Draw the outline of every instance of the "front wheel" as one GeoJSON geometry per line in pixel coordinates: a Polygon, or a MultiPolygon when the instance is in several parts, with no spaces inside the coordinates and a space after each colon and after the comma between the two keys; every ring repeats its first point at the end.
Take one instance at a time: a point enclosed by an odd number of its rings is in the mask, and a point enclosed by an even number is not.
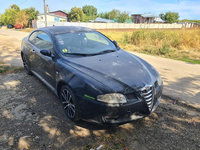
{"type": "Polygon", "coordinates": [[[79,119],[79,114],[77,102],[75,97],[73,93],[69,87],[65,85],[63,86],[62,87],[60,91],[59,96],[63,105],[63,108],[67,117],[73,121],[78,121],[79,119]]]}

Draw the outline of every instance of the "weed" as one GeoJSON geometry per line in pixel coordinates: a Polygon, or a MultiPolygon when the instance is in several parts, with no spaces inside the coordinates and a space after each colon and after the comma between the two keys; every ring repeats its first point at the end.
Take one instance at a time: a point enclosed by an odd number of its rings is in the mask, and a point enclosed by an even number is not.
{"type": "Polygon", "coordinates": [[[113,40],[116,40],[121,48],[127,50],[132,50],[148,54],[157,55],[161,55],[161,56],[184,61],[194,63],[199,63],[200,59],[200,29],[176,29],[172,30],[168,29],[156,30],[145,29],[141,29],[139,30],[131,30],[133,31],[127,30],[129,31],[118,30],[112,31],[104,30],[100,31],[102,32],[113,40]]]}
{"type": "Polygon", "coordinates": [[[164,55],[168,53],[169,53],[170,49],[169,50],[169,45],[165,43],[162,48],[159,49],[160,54],[164,55]]]}
{"type": "Polygon", "coordinates": [[[0,74],[7,73],[12,73],[19,72],[23,71],[23,67],[11,66],[1,63],[0,66],[0,74]]]}

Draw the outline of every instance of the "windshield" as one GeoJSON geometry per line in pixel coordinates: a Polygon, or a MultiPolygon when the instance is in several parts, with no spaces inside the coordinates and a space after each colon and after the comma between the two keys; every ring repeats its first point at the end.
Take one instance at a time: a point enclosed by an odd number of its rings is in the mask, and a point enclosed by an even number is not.
{"type": "Polygon", "coordinates": [[[107,38],[98,32],[94,31],[95,32],[82,32],[68,33],[60,34],[55,36],[57,41],[57,45],[62,54],[75,54],[79,55],[84,54],[82,55],[100,54],[106,52],[111,52],[117,50],[116,46],[107,38]]]}

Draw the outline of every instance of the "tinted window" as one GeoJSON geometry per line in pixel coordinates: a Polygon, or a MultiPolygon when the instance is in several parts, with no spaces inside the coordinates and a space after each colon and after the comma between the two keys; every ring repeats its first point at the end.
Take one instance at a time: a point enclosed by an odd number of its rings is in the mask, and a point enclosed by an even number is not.
{"type": "Polygon", "coordinates": [[[29,38],[29,41],[37,47],[41,49],[43,49],[52,50],[53,46],[53,44],[50,37],[48,36],[49,35],[41,31],[38,32],[34,32],[29,38]]]}

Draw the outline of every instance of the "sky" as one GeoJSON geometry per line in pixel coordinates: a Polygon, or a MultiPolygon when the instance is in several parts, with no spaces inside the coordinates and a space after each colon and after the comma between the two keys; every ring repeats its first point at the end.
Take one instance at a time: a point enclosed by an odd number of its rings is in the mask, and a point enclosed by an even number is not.
{"type": "MultiPolygon", "coordinates": [[[[180,19],[196,19],[200,20],[200,0],[46,0],[46,3],[49,5],[50,11],[60,10],[64,10],[69,11],[73,6],[81,7],[85,5],[92,5],[96,7],[98,11],[98,13],[107,11],[111,11],[113,9],[118,9],[122,11],[127,11],[131,14],[146,13],[150,13],[155,15],[159,15],[160,13],[164,13],[169,11],[174,12],[178,12],[180,17],[180,19]]],[[[21,8],[27,8],[32,6],[34,7],[42,13],[43,11],[43,0],[0,0],[0,14],[4,13],[5,9],[10,7],[9,6],[13,4],[17,4],[21,8]]]]}

